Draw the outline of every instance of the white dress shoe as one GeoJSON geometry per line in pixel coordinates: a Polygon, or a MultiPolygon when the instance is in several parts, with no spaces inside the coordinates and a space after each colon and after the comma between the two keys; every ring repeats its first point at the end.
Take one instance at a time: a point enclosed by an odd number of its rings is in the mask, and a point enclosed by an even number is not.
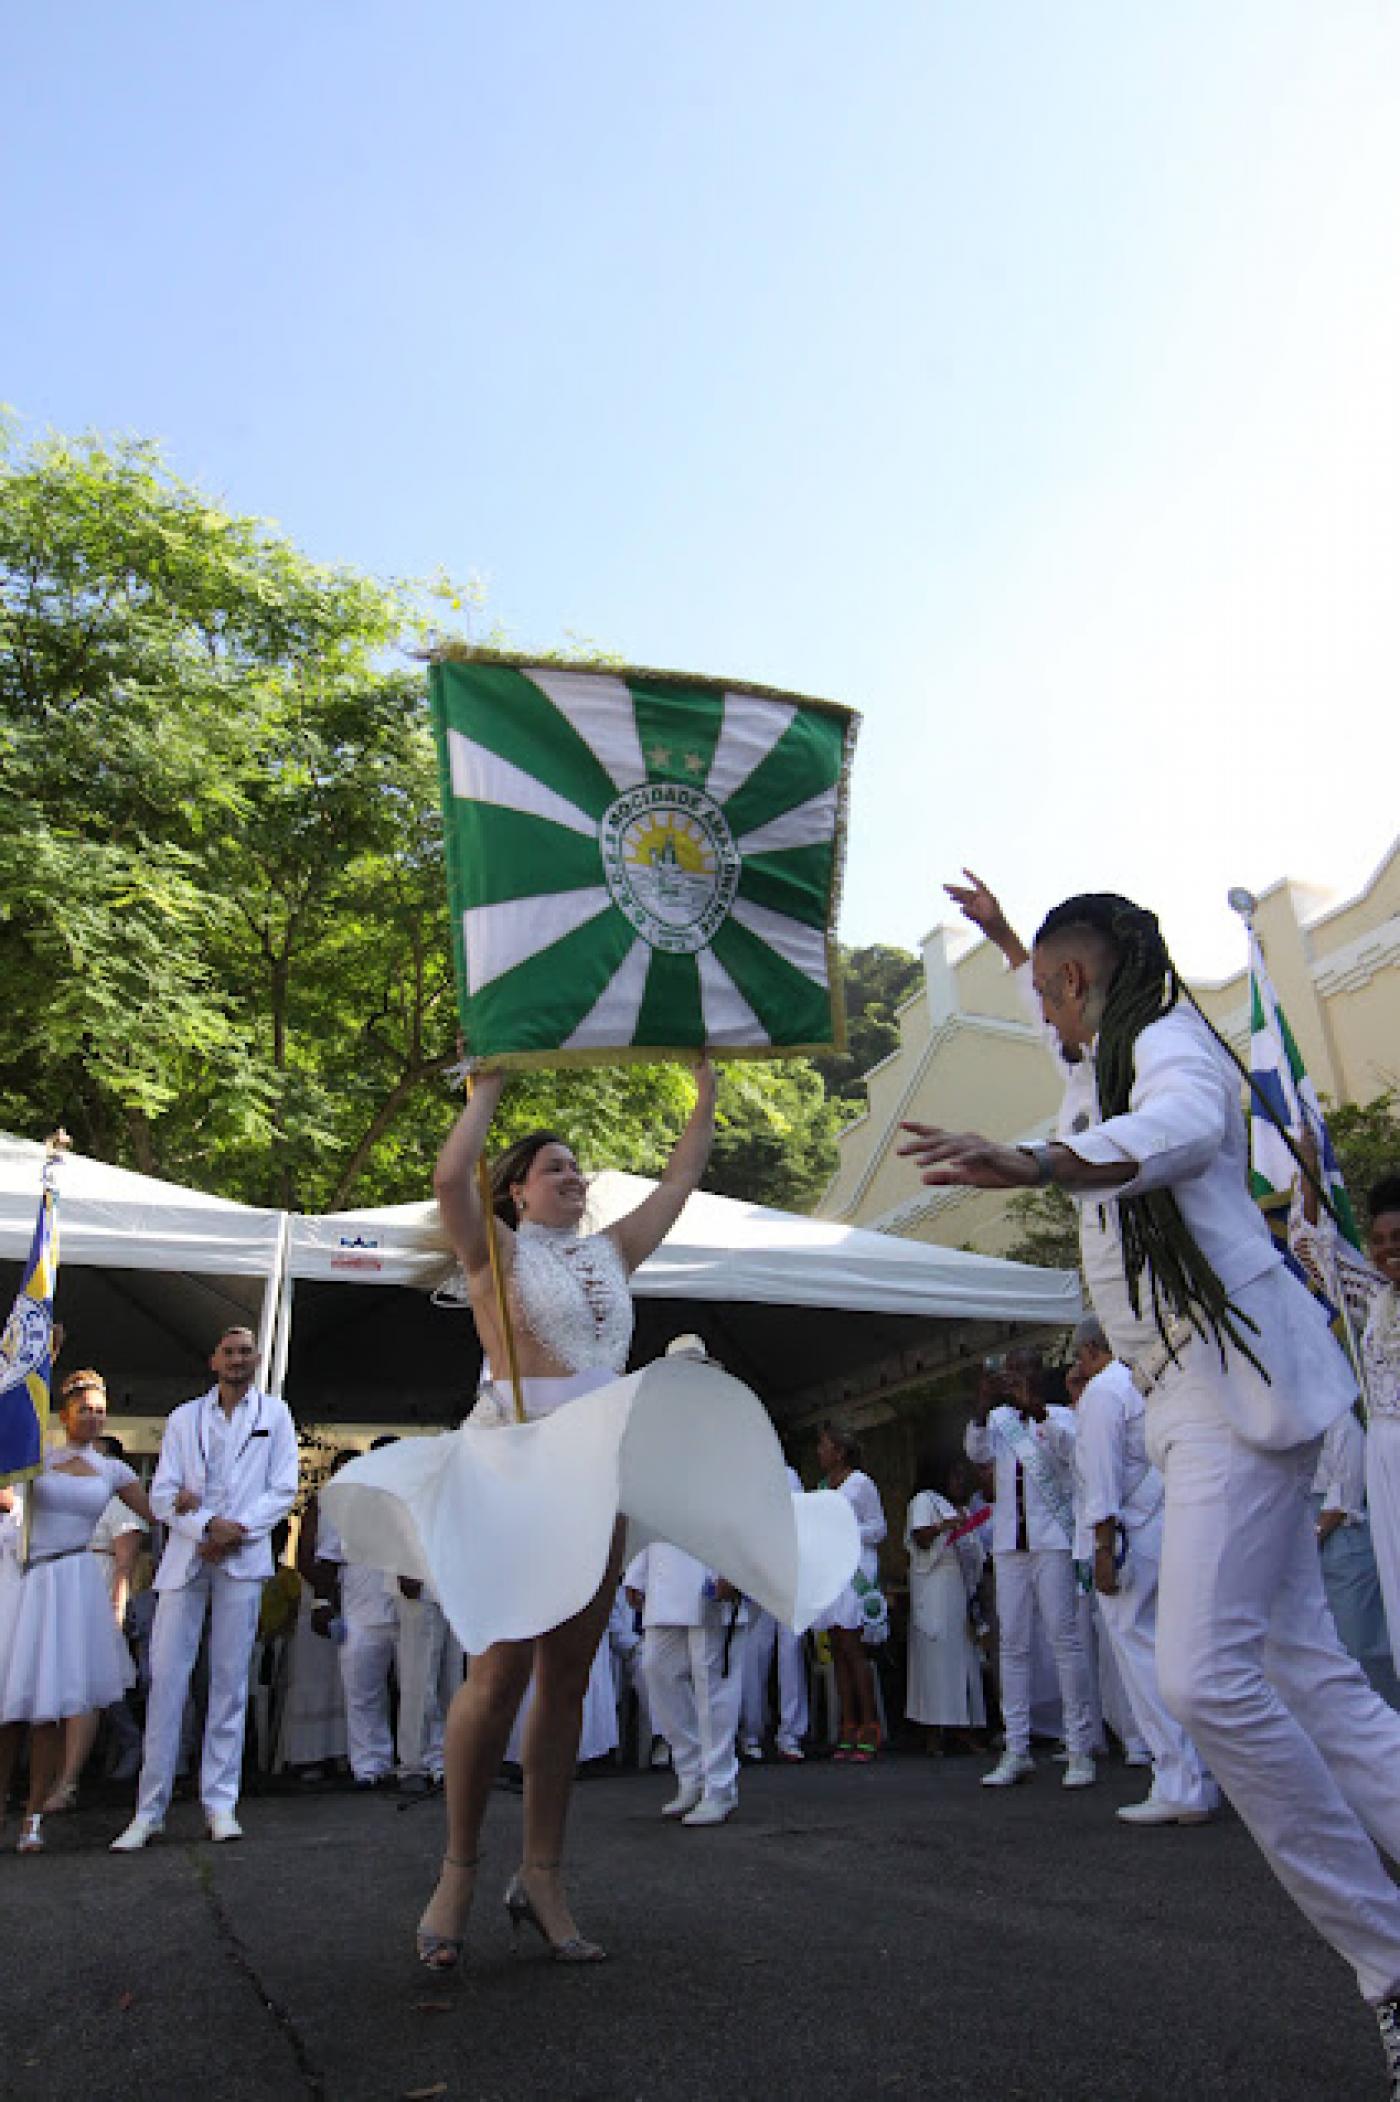
{"type": "Polygon", "coordinates": [[[661,1816],[668,1818],[682,1818],[699,1805],[702,1799],[702,1790],[696,1786],[681,1785],[676,1794],[662,1809],[661,1816]]]}
{"type": "Polygon", "coordinates": [[[737,1807],[737,1793],[730,1792],[722,1795],[703,1795],[698,1804],[681,1819],[682,1824],[688,1827],[711,1826],[721,1824],[729,1818],[737,1807]]]}
{"type": "Polygon", "coordinates": [[[122,1852],[137,1851],[145,1847],[149,1841],[164,1829],[161,1825],[138,1816],[134,1817],[125,1829],[110,1845],[109,1851],[122,1852]]]}
{"type": "Polygon", "coordinates": [[[208,1835],[210,1840],[217,1843],[235,1841],[243,1837],[243,1830],[233,1813],[228,1811],[217,1811],[210,1814],[208,1820],[208,1835]]]}
{"type": "Polygon", "coordinates": [[[1072,1755],[1067,1762],[1061,1785],[1067,1789],[1084,1788],[1095,1784],[1097,1777],[1096,1765],[1092,1757],[1072,1755]]]}
{"type": "Polygon", "coordinates": [[[1182,1806],[1158,1796],[1153,1792],[1140,1802],[1119,1808],[1116,1813],[1118,1819],[1130,1825],[1143,1826],[1175,1824],[1194,1825],[1209,1822],[1212,1816],[1211,1809],[1182,1806]]]}
{"type": "Polygon", "coordinates": [[[1153,1763],[1151,1753],[1144,1747],[1135,1747],[1128,1750],[1124,1753],[1123,1763],[1125,1767],[1141,1769],[1150,1768],[1153,1763]]]}
{"type": "Polygon", "coordinates": [[[1032,1776],[1034,1772],[1034,1762],[1029,1754],[1017,1753],[1009,1750],[1004,1753],[996,1766],[982,1777],[981,1785],[985,1787],[1008,1787],[1032,1776]]]}

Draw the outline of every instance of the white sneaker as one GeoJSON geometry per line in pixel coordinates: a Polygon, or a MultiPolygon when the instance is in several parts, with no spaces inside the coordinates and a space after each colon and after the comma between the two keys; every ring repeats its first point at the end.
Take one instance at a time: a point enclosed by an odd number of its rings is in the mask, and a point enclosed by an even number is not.
{"type": "Polygon", "coordinates": [[[797,1744],[778,1741],[775,1746],[776,1757],[784,1763],[804,1763],[805,1756],[801,1748],[797,1744]]]}
{"type": "Polygon", "coordinates": [[[702,1790],[697,1786],[681,1784],[673,1798],[662,1808],[661,1815],[667,1818],[683,1818],[702,1802],[702,1790]]]}
{"type": "Polygon", "coordinates": [[[137,1851],[145,1847],[150,1840],[162,1832],[163,1825],[138,1816],[134,1817],[125,1829],[110,1845],[109,1850],[116,1852],[137,1851]]]}
{"type": "Polygon", "coordinates": [[[231,1811],[215,1811],[208,1815],[208,1837],[213,1842],[219,1843],[239,1840],[244,1836],[242,1828],[231,1811]]]}
{"type": "Polygon", "coordinates": [[[981,1784],[985,1787],[1008,1787],[1034,1775],[1034,1760],[1028,1754],[1006,1750],[995,1768],[983,1776],[981,1784]]]}
{"type": "Polygon", "coordinates": [[[1084,1788],[1096,1784],[1097,1772],[1094,1758],[1083,1755],[1071,1755],[1067,1762],[1061,1785],[1066,1789],[1084,1788]]]}
{"type": "Polygon", "coordinates": [[[721,1795],[703,1795],[698,1804],[680,1820],[685,1826],[694,1827],[718,1825],[726,1821],[737,1807],[737,1792],[731,1791],[721,1795]]]}
{"type": "Polygon", "coordinates": [[[760,1764],[764,1756],[761,1743],[756,1740],[747,1740],[739,1746],[740,1755],[743,1759],[760,1764]]]}
{"type": "Polygon", "coordinates": [[[1175,1824],[1182,1825],[1195,1825],[1210,1822],[1212,1815],[1211,1809],[1185,1807],[1158,1796],[1154,1791],[1140,1802],[1119,1808],[1116,1813],[1118,1819],[1130,1825],[1143,1826],[1175,1824]]]}
{"type": "Polygon", "coordinates": [[[1132,1747],[1125,1752],[1123,1760],[1124,1767],[1140,1769],[1150,1768],[1153,1762],[1151,1754],[1146,1747],[1132,1747]]]}

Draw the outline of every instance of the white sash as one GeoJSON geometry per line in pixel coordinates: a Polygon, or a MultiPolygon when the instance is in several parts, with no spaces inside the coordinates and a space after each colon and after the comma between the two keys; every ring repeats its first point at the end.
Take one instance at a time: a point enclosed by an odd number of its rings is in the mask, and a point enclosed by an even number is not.
{"type": "Polygon", "coordinates": [[[1018,1411],[1005,1407],[996,1412],[989,1423],[994,1436],[999,1436],[1036,1487],[1051,1517],[1064,1531],[1066,1548],[1072,1547],[1074,1539],[1073,1503],[1067,1468],[1034,1437],[1027,1423],[1018,1411]]]}

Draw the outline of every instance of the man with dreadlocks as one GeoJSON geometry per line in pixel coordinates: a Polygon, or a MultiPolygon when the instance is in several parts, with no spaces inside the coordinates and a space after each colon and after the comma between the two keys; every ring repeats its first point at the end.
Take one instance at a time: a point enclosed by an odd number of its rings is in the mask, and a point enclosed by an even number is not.
{"type": "Polygon", "coordinates": [[[1400,1723],[1342,1648],[1327,1611],[1306,1498],[1322,1433],[1350,1405],[1355,1385],[1320,1307],[1288,1271],[1248,1190],[1239,1069],[1182,987],[1153,914],[1112,893],[1073,897],[1047,915],[1028,958],[992,894],[973,876],[949,892],[1031,983],[1066,1064],[1067,1090],[1054,1142],[1019,1146],[913,1123],[901,1151],[920,1162],[925,1183],[1011,1190],[1055,1183],[1080,1203],[1082,1261],[1096,1312],[1116,1356],[1129,1364],[1147,1403],[1148,1451],[1167,1483],[1158,1620],[1158,1680],[1165,1704],[1191,1736],[1295,1903],[1354,1968],[1363,1996],[1377,2011],[1395,2102],[1400,2102],[1400,1896],[1375,1847],[1400,1860],[1400,1723]]]}

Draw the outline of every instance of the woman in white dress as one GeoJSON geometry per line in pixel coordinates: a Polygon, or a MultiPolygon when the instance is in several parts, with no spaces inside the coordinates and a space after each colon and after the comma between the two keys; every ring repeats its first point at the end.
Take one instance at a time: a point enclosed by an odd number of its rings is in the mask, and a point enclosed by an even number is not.
{"type": "Polygon", "coordinates": [[[570,1145],[552,1133],[533,1133],[498,1161],[491,1181],[526,1420],[516,1423],[476,1173],[504,1080],[483,1074],[439,1158],[434,1182],[441,1217],[464,1272],[492,1383],[460,1430],[442,1438],[407,1439],[351,1463],[322,1493],[322,1506],[354,1559],[431,1583],[472,1664],[448,1718],[445,1747],[448,1844],[439,1881],[418,1928],[418,1957],[435,1971],[456,1965],[475,1880],[481,1822],[527,1683],[535,1690],[524,1738],[524,1859],[505,1896],[513,1928],[532,1925],[559,1961],[596,1962],[605,1952],[577,1931],[561,1879],[564,1832],[589,1671],[615,1595],[623,1551],[621,1514],[731,1571],[740,1586],[803,1626],[842,1584],[856,1559],[849,1512],[832,1498],[791,1498],[775,1431],[754,1396],[718,1369],[674,1358],[622,1379],[633,1327],[628,1277],[658,1246],[702,1176],[713,1136],[714,1076],[707,1061],[697,1069],[698,1102],[655,1189],[605,1233],[581,1234],[587,1187],[570,1145]]]}
{"type": "Polygon", "coordinates": [[[985,1709],[980,1661],[969,1623],[969,1602],[982,1573],[984,1553],[976,1532],[955,1540],[953,1536],[969,1515],[954,1499],[954,1467],[965,1479],[965,1469],[956,1461],[944,1469],[925,1459],[918,1470],[921,1486],[908,1505],[904,1542],[909,1555],[910,1607],[906,1715],[925,1727],[927,1749],[932,1756],[943,1752],[945,1733],[984,1727],[985,1709]]]}
{"type": "Polygon", "coordinates": [[[850,1581],[812,1624],[830,1635],[841,1722],[834,1760],[868,1765],[876,1756],[880,1743],[873,1664],[864,1644],[862,1631],[866,1624],[865,1599],[877,1591],[878,1549],[888,1530],[879,1493],[872,1479],[859,1468],[860,1443],[846,1426],[829,1421],[818,1434],[817,1457],[827,1488],[842,1495],[854,1515],[860,1539],[860,1559],[850,1581]]]}
{"type": "Polygon", "coordinates": [[[22,1730],[30,1727],[29,1794],[17,1851],[30,1854],[43,1848],[41,1816],[60,1769],[64,1720],[106,1707],[121,1697],[135,1677],[129,1653],[117,1626],[105,1574],[88,1546],[109,1499],[115,1494],[149,1526],[153,1518],[145,1491],[130,1466],[99,1451],[93,1442],[105,1426],[105,1390],[98,1374],[74,1371],[64,1382],[60,1414],[66,1443],[46,1455],[43,1469],[27,1486],[31,1515],[28,1560],[21,1577],[0,1592],[0,1804],[4,1803],[22,1730]]]}

